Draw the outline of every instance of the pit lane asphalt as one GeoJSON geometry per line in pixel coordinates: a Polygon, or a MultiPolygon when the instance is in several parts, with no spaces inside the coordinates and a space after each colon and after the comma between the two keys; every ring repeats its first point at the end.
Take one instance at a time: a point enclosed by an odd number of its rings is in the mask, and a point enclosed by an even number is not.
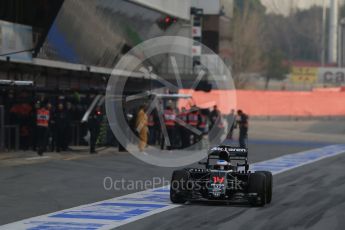
{"type": "MultiPolygon", "coordinates": [[[[53,160],[35,164],[0,167],[0,225],[60,210],[136,192],[132,190],[108,191],[103,188],[103,179],[108,176],[114,179],[139,180],[151,180],[156,176],[169,180],[173,169],[157,167],[141,162],[127,153],[119,153],[115,151],[111,154],[72,160],[53,160]]],[[[122,229],[175,229],[176,225],[181,229],[189,229],[215,226],[222,227],[225,222],[231,223],[233,219],[244,223],[248,220],[252,220],[256,227],[260,219],[275,218],[276,213],[282,213],[287,207],[290,211],[285,214],[291,217],[303,215],[296,208],[325,198],[324,194],[313,188],[315,178],[319,177],[334,186],[331,191],[335,194],[345,191],[345,187],[336,187],[345,182],[345,178],[336,173],[341,164],[345,165],[345,157],[338,157],[341,159],[332,159],[332,168],[338,177],[331,177],[331,184],[327,178],[327,170],[306,171],[309,167],[301,169],[275,177],[275,187],[273,204],[261,210],[250,208],[213,206],[188,205],[123,226],[122,229]],[[302,177],[297,174],[302,169],[302,177]],[[285,192],[291,193],[285,197],[285,192]],[[302,186],[306,181],[308,185],[302,186]],[[294,189],[298,189],[297,193],[294,189]]],[[[268,145],[264,143],[254,143],[250,145],[250,161],[255,162],[273,158],[286,154],[298,152],[319,147],[319,145],[301,144],[295,145],[273,142],[268,145]]],[[[345,198],[341,194],[328,202],[324,200],[314,211],[318,215],[323,203],[328,208],[341,203],[345,198]]],[[[310,218],[314,217],[311,206],[303,209],[310,218]]],[[[283,214],[279,216],[282,220],[287,221],[283,214]]],[[[320,188],[328,192],[322,183],[320,188]]]]}
{"type": "Polygon", "coordinates": [[[262,208],[256,208],[243,206],[231,206],[215,204],[196,203],[188,204],[117,228],[121,230],[154,229],[225,229],[239,230],[256,229],[271,230],[302,229],[322,230],[326,229],[339,230],[344,229],[345,223],[345,175],[344,171],[345,159],[345,153],[336,157],[330,158],[283,173],[274,176],[274,186],[272,203],[262,208]]]}

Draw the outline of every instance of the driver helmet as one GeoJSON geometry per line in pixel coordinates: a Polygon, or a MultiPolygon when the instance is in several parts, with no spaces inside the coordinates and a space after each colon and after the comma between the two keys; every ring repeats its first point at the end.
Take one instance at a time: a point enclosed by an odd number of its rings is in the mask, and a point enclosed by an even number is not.
{"type": "Polygon", "coordinates": [[[217,160],[216,165],[219,166],[220,169],[222,170],[226,169],[224,168],[229,165],[229,162],[225,160],[217,160]]]}

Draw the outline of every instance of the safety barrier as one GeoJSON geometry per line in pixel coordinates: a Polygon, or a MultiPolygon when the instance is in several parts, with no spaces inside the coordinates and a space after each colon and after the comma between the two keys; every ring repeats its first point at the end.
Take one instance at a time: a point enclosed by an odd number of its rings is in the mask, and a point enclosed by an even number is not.
{"type": "MultiPolygon", "coordinates": [[[[209,101],[216,103],[223,114],[228,114],[233,107],[232,105],[236,104],[236,109],[241,109],[252,116],[293,116],[308,117],[331,116],[345,116],[345,92],[341,91],[336,92],[328,91],[315,91],[307,92],[285,91],[265,91],[243,90],[236,90],[236,98],[232,98],[236,103],[231,102],[227,103],[220,103],[220,97],[235,93],[233,91],[217,90],[213,90],[209,93],[198,91],[191,92],[196,105],[202,105],[209,101]]],[[[180,102],[178,107],[186,106],[188,102],[180,102]]],[[[190,90],[181,90],[180,93],[188,93],[190,90]]]]}
{"type": "Polygon", "coordinates": [[[237,91],[237,107],[245,111],[252,116],[309,116],[313,117],[322,116],[345,116],[345,92],[322,92],[318,91],[312,92],[305,92],[263,91],[237,91]]]}

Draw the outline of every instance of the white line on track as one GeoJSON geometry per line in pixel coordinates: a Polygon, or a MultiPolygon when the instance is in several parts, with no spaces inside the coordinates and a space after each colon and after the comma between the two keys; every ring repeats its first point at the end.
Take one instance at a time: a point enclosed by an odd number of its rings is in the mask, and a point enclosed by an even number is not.
{"type": "Polygon", "coordinates": [[[29,161],[30,160],[37,160],[48,159],[52,157],[50,156],[36,156],[38,157],[34,157],[24,158],[29,161]]]}

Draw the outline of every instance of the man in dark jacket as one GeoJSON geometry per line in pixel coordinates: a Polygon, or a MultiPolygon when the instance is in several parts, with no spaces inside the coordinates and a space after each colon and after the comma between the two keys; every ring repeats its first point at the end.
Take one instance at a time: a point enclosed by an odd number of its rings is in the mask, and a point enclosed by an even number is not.
{"type": "Polygon", "coordinates": [[[68,122],[67,115],[64,109],[64,105],[61,103],[59,103],[56,111],[54,115],[55,127],[54,134],[55,132],[56,144],[56,152],[60,152],[62,150],[66,150],[65,147],[65,141],[64,143],[66,133],[67,131],[67,127],[69,126],[68,122]]]}
{"type": "Polygon", "coordinates": [[[224,131],[224,125],[223,123],[221,111],[218,108],[216,104],[213,108],[213,109],[210,114],[209,121],[210,121],[209,126],[209,130],[211,131],[209,137],[210,140],[213,140],[214,143],[220,144],[222,140],[221,139],[222,135],[224,131]],[[210,139],[211,138],[213,139],[210,139]]]}
{"type": "Polygon", "coordinates": [[[248,115],[243,112],[242,110],[239,110],[237,111],[238,117],[237,123],[239,127],[239,144],[241,148],[246,148],[246,142],[248,135],[248,115]]]}
{"type": "Polygon", "coordinates": [[[72,150],[69,148],[70,142],[71,144],[72,134],[72,124],[74,112],[73,109],[74,109],[72,104],[71,102],[67,102],[66,104],[66,108],[65,112],[66,116],[66,133],[63,140],[63,149],[66,150],[72,150]]]}
{"type": "Polygon", "coordinates": [[[88,125],[90,133],[90,154],[94,154],[96,153],[95,148],[97,139],[99,134],[102,117],[102,114],[100,108],[96,108],[96,110],[90,116],[88,120],[88,125]]]}
{"type": "Polygon", "coordinates": [[[236,123],[236,116],[235,111],[233,108],[227,117],[228,130],[229,130],[227,135],[227,139],[232,140],[233,138],[233,131],[235,127],[236,123]]]}

